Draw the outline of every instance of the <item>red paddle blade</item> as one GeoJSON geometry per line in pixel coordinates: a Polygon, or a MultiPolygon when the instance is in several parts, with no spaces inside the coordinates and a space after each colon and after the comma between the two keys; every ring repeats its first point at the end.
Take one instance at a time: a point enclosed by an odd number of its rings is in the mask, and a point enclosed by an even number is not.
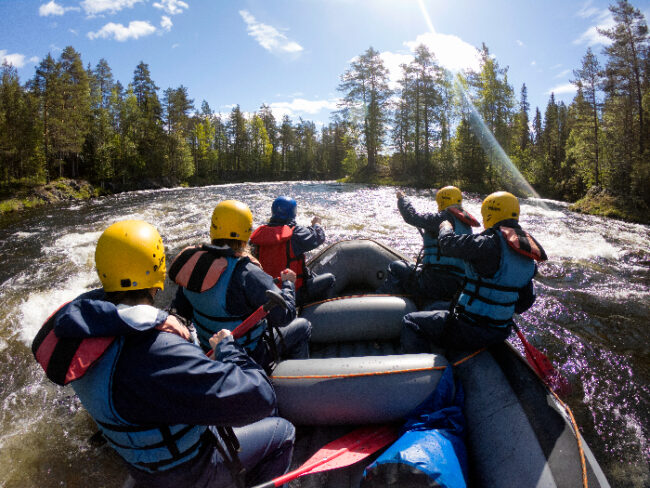
{"type": "Polygon", "coordinates": [[[568,380],[559,373],[553,366],[548,358],[542,353],[531,345],[526,339],[517,327],[516,332],[524,347],[527,360],[531,366],[547,385],[558,394],[563,396],[567,395],[572,391],[568,380]]]}
{"type": "Polygon", "coordinates": [[[319,464],[303,474],[320,472],[344,467],[352,465],[377,451],[397,439],[398,435],[397,429],[392,426],[370,426],[357,429],[349,433],[342,437],[331,442],[326,445],[304,463],[304,466],[319,463],[319,464]],[[321,464],[320,463],[323,459],[327,460],[321,464]]]}
{"type": "Polygon", "coordinates": [[[329,443],[322,448],[298,468],[269,482],[253,488],[274,488],[304,475],[345,467],[353,464],[370,455],[395,440],[398,436],[398,429],[393,426],[370,426],[357,429],[329,443]]]}

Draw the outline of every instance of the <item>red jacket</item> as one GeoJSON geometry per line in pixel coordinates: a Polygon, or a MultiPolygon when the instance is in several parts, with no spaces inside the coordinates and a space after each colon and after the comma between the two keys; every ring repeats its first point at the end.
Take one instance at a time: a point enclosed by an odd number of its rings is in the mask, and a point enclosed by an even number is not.
{"type": "Polygon", "coordinates": [[[250,238],[250,243],[258,247],[258,259],[264,271],[273,277],[279,279],[281,271],[288,268],[294,271],[297,276],[294,289],[298,290],[303,284],[306,277],[305,257],[304,254],[296,256],[291,243],[294,227],[286,225],[280,226],[272,226],[262,225],[253,232],[250,238]]]}

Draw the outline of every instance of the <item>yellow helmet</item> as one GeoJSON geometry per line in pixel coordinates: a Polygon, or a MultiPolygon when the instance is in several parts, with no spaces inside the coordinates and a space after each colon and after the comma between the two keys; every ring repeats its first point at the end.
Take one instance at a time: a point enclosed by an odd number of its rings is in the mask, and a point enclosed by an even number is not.
{"type": "Polygon", "coordinates": [[[123,291],[153,288],[163,289],[166,272],[165,255],[164,247],[160,234],[152,225],[140,220],[125,220],[114,223],[103,232],[98,241],[95,254],[96,269],[105,292],[123,291]]]}
{"type": "Polygon", "coordinates": [[[441,211],[454,204],[460,205],[462,202],[462,195],[460,189],[454,186],[447,186],[440,189],[436,194],[436,201],[438,206],[438,210],[441,211]]]}
{"type": "Polygon", "coordinates": [[[483,200],[481,209],[481,213],[483,220],[483,224],[486,229],[506,219],[519,219],[520,207],[518,200],[513,194],[503,191],[499,191],[491,194],[483,200]]]}
{"type": "Polygon", "coordinates": [[[252,227],[253,219],[251,211],[245,203],[235,200],[227,200],[219,203],[214,209],[211,220],[210,237],[212,240],[219,239],[233,239],[247,242],[252,232],[252,227]]]}

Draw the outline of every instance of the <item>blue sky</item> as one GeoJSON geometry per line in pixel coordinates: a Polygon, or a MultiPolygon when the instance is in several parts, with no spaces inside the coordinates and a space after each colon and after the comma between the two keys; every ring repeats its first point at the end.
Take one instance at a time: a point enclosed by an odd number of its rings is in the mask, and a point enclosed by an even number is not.
{"type": "MultiPolygon", "coordinates": [[[[56,59],[68,44],[81,53],[83,62],[94,67],[101,58],[107,59],[115,78],[127,86],[139,61],[148,63],[154,82],[162,89],[185,85],[198,110],[205,99],[216,112],[228,112],[237,103],[246,112],[256,111],[264,103],[270,105],[278,120],[287,113],[295,123],[299,117],[326,124],[341,94],[336,89],[351,60],[371,46],[380,52],[395,81],[400,75],[399,64],[409,61],[416,45],[424,41],[442,64],[452,70],[476,65],[476,49],[484,42],[502,67],[508,67],[508,78],[518,97],[522,83],[526,83],[532,112],[537,105],[543,113],[552,90],[558,99],[569,103],[576,92],[570,81],[589,45],[599,55],[606,40],[596,34],[596,26],[612,26],[607,1],[535,0],[169,0],[0,0],[0,62],[4,59],[16,66],[22,83],[33,77],[36,64],[50,52],[56,59]]],[[[637,0],[631,2],[648,17],[649,0],[637,0]]]]}

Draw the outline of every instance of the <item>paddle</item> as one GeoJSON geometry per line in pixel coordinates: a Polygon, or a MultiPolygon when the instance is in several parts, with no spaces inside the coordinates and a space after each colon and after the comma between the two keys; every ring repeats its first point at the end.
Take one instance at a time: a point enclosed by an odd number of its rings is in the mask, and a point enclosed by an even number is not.
{"type": "MultiPolygon", "coordinates": [[[[279,305],[286,309],[287,305],[283,297],[279,293],[272,290],[266,290],[265,293],[268,301],[261,306],[235,328],[232,332],[232,336],[236,339],[242,337],[261,320],[266,317],[266,316],[272,308],[279,305]]],[[[215,350],[211,349],[205,354],[210,357],[211,357],[215,350]]]]}
{"type": "Polygon", "coordinates": [[[393,426],[367,426],[355,430],[327,444],[323,447],[298,468],[281,476],[252,488],[274,488],[304,475],[336,469],[351,465],[372,454],[398,438],[397,428],[393,426]]]}
{"type": "Polygon", "coordinates": [[[570,382],[555,369],[548,358],[541,352],[532,346],[526,339],[518,327],[514,325],[515,330],[524,347],[526,357],[528,362],[548,387],[558,394],[564,396],[571,392],[570,382]]]}

